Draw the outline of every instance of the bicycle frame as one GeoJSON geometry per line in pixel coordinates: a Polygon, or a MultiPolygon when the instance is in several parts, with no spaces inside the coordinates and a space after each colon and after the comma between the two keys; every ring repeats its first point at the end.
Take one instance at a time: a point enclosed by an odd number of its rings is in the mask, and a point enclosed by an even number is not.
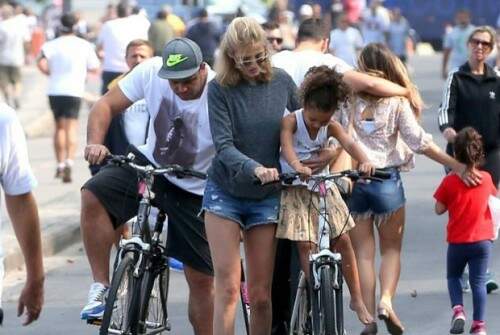
{"type": "MultiPolygon", "coordinates": [[[[340,289],[343,284],[338,280],[341,269],[340,266],[342,258],[339,253],[335,253],[330,250],[330,226],[327,220],[326,198],[328,190],[326,180],[320,180],[317,185],[319,193],[318,226],[318,238],[317,245],[319,250],[309,255],[309,269],[310,271],[309,284],[303,271],[301,271],[290,323],[290,335],[301,335],[308,332],[301,329],[296,333],[293,326],[299,321],[299,328],[306,327],[297,319],[304,313],[303,309],[306,308],[301,300],[304,293],[308,293],[308,300],[311,306],[305,311],[308,315],[310,310],[319,314],[320,289],[321,287],[320,275],[319,275],[321,267],[328,265],[333,268],[333,288],[340,289]],[[312,304],[319,304],[313,308],[312,304]],[[312,299],[314,295],[316,299],[312,299]]],[[[319,334],[318,330],[321,328],[321,318],[317,315],[311,318],[312,324],[312,334],[319,334]]]]}

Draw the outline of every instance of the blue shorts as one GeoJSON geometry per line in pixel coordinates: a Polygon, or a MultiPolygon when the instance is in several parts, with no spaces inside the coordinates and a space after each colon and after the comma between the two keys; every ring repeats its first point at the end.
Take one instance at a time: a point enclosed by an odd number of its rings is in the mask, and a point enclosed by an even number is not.
{"type": "Polygon", "coordinates": [[[277,224],[280,205],[280,192],[271,195],[261,200],[238,198],[231,195],[226,192],[214,182],[209,179],[206,185],[203,198],[201,213],[208,212],[229,220],[233,221],[239,224],[242,230],[248,230],[258,225],[273,224],[277,224]]]}
{"type": "Polygon", "coordinates": [[[351,212],[358,215],[370,213],[376,215],[385,214],[389,214],[404,206],[406,201],[405,197],[403,184],[400,175],[399,170],[395,168],[384,169],[391,173],[391,177],[382,181],[362,180],[355,183],[353,189],[351,196],[348,202],[348,206],[351,212]]]}

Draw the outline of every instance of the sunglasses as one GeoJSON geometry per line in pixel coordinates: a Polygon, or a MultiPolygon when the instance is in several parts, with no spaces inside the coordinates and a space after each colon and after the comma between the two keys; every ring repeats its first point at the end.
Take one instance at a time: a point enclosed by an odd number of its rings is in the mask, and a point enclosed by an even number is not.
{"type": "Polygon", "coordinates": [[[276,42],[278,44],[282,44],[283,42],[283,38],[275,37],[269,37],[268,36],[267,41],[272,44],[274,42],[276,42]]]}
{"type": "Polygon", "coordinates": [[[473,38],[473,39],[470,40],[471,45],[475,47],[477,47],[481,45],[485,48],[490,48],[492,47],[492,43],[487,41],[482,40],[473,38]]]}
{"type": "Polygon", "coordinates": [[[252,58],[248,57],[246,57],[237,61],[237,64],[242,67],[248,67],[255,63],[258,65],[260,65],[267,60],[268,56],[268,52],[264,51],[252,58]]]}

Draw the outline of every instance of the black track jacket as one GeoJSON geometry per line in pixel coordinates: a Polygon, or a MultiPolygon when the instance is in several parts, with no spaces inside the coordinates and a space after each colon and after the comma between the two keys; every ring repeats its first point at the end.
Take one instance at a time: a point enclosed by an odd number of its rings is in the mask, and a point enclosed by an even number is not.
{"type": "Polygon", "coordinates": [[[444,91],[438,119],[439,127],[441,131],[449,127],[453,128],[457,132],[468,126],[473,127],[482,135],[486,153],[500,147],[500,78],[498,73],[492,68],[485,63],[485,74],[480,77],[472,75],[469,63],[465,64],[451,71],[447,79],[444,91]]]}

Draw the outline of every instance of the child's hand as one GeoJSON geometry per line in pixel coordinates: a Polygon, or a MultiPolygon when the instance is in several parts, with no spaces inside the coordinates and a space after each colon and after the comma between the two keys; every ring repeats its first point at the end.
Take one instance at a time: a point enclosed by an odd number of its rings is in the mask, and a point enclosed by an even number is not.
{"type": "Polygon", "coordinates": [[[312,175],[312,169],[306,166],[299,161],[298,160],[293,162],[292,162],[291,166],[295,171],[301,175],[301,180],[305,180],[312,175]]]}
{"type": "Polygon", "coordinates": [[[369,162],[364,162],[359,164],[358,169],[361,173],[365,175],[370,176],[374,173],[375,169],[375,167],[369,162]]]}

